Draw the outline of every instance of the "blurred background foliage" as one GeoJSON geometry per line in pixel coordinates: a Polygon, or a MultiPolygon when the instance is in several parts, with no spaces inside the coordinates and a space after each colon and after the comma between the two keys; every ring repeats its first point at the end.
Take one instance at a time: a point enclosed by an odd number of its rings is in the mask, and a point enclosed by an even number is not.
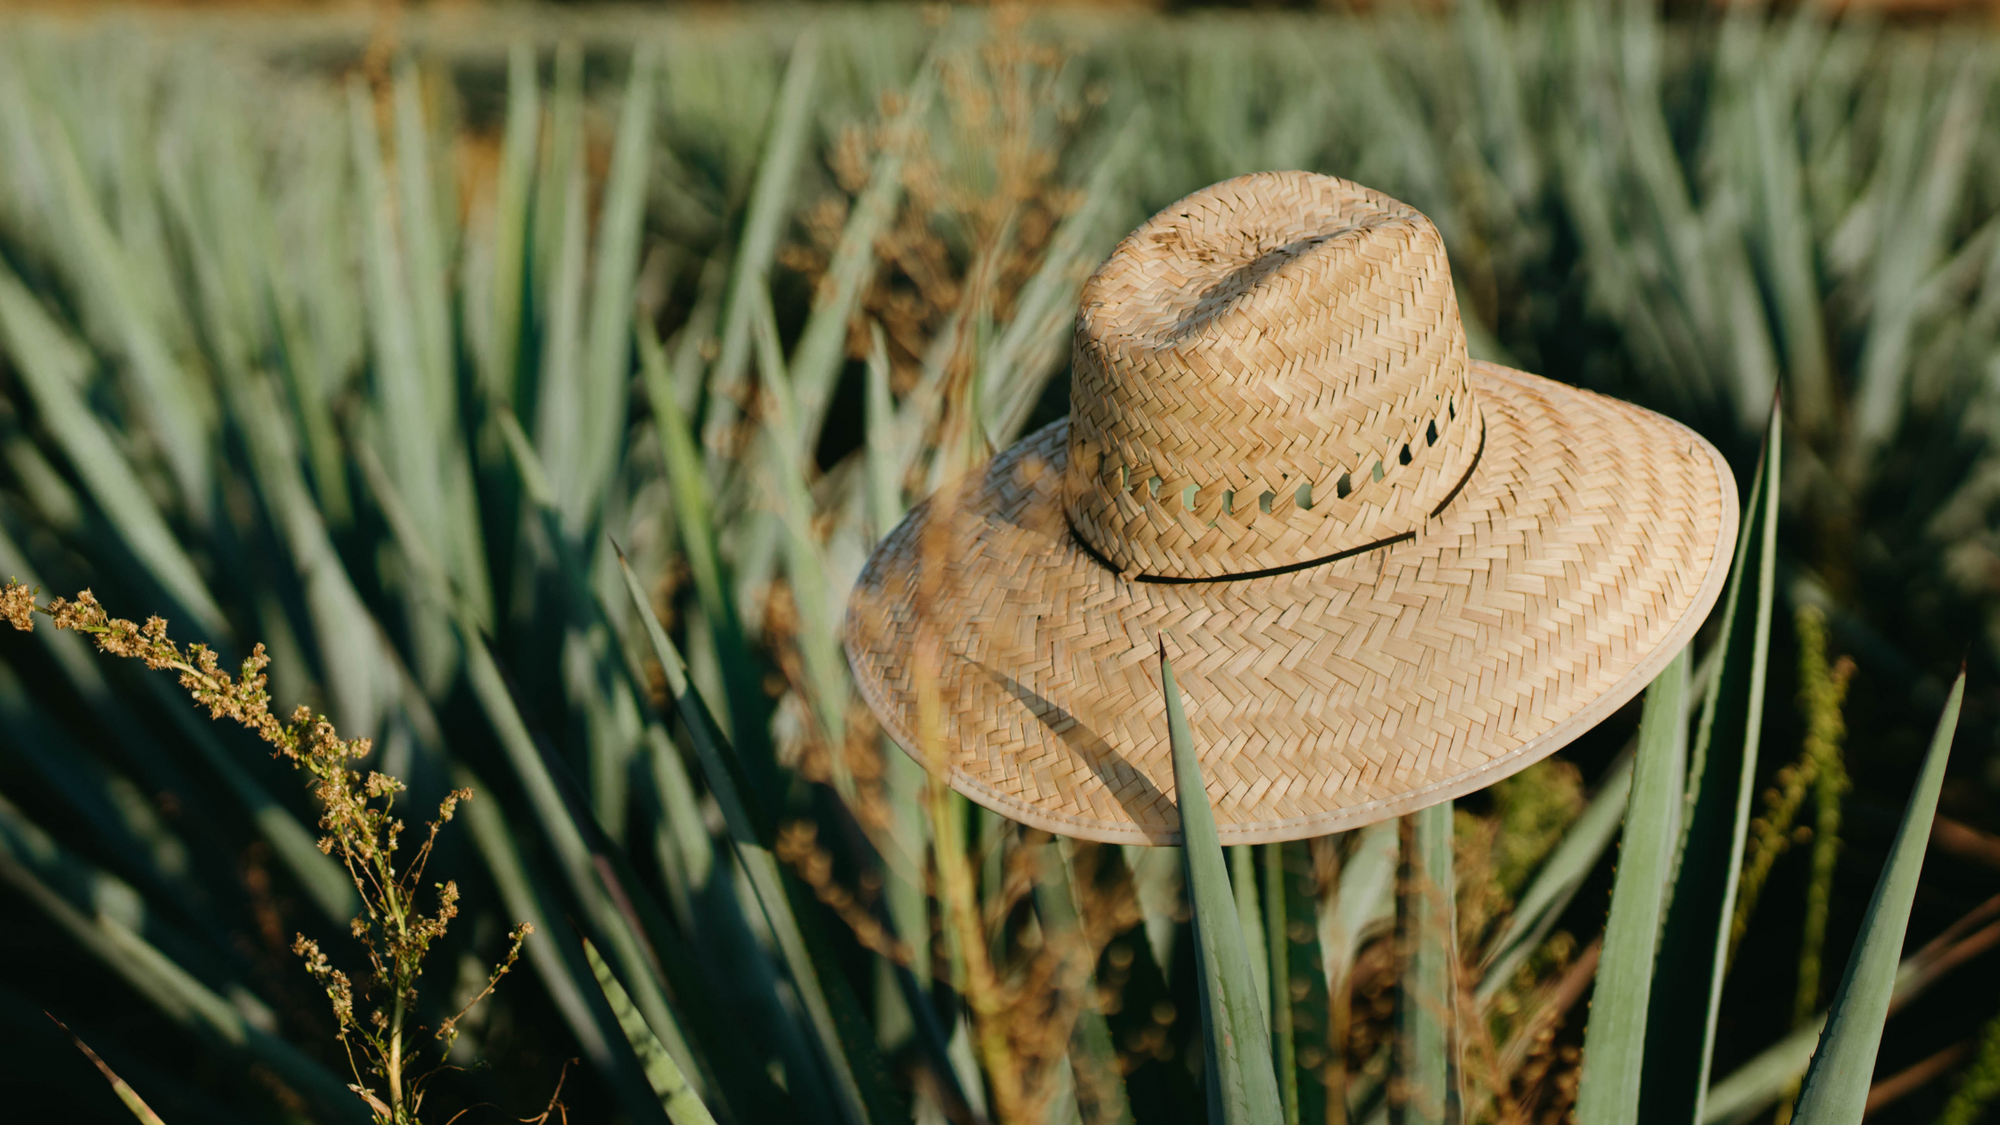
{"type": "MultiPolygon", "coordinates": [[[[319,707],[427,803],[458,784],[477,790],[432,865],[465,888],[464,913],[428,973],[439,1013],[477,991],[514,922],[536,923],[520,973],[470,1019],[434,1103],[536,1113],[573,1057],[562,1097],[579,1120],[659,1120],[659,1104],[585,953],[585,937],[724,1120],[978,1120],[1000,1083],[967,1035],[967,934],[999,973],[990,1014],[1037,1120],[1194,1120],[1201,1053],[1186,912],[1172,851],[1060,846],[961,803],[950,850],[928,835],[921,777],[851,697],[837,638],[846,592],[874,539],[940,480],[1062,412],[1076,287],[1125,230],[1186,192],[1246,170],[1302,167],[1351,177],[1423,209],[1448,243],[1473,353],[1660,408],[1715,440],[1748,482],[1774,393],[1788,417],[1766,773],[1714,1074],[1753,1092],[1730,1120],[1768,1111],[1798,1068],[1750,1072],[1797,1022],[1799,962],[1841,964],[1960,655],[1974,673],[1912,934],[1954,957],[1948,988],[1913,994],[1884,1042],[1881,1119],[1928,1120],[1988,1098],[2000,866],[2000,211],[2000,43],[1981,25],[1846,12],[1463,0],[1434,11],[1188,13],[809,6],[670,11],[445,8],[374,17],[310,8],[191,17],[11,18],[0,36],[0,572],[63,594],[88,586],[118,616],[161,614],[232,661],[267,643],[277,705],[319,707]],[[753,827],[733,823],[618,572],[620,547],[740,761],[753,827]],[[960,926],[936,857],[966,852],[975,929],[960,926]]],[[[355,1120],[322,1000],[288,950],[296,931],[340,949],[354,894],[315,848],[307,794],[243,732],[207,724],[159,676],[97,660],[74,635],[0,635],[0,1098],[108,1121],[124,1111],[41,1012],[60,1015],[170,1121],[355,1120]]],[[[1569,1106],[1637,703],[1566,752],[1458,806],[1459,925],[1467,988],[1483,1006],[1482,1119],[1561,1121],[1569,1106]]],[[[1267,977],[1287,982],[1304,1119],[1378,1114],[1394,955],[1385,936],[1394,830],[1233,857],[1267,977]]]]}

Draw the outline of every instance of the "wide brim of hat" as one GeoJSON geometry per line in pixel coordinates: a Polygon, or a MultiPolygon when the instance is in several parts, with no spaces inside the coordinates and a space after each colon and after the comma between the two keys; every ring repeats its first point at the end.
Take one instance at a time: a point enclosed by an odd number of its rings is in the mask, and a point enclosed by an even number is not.
{"type": "Polygon", "coordinates": [[[859,689],[896,743],[971,800],[1022,823],[1062,835],[1115,843],[1177,844],[1179,826],[1159,664],[1162,640],[1174,666],[1221,841],[1228,844],[1272,842],[1348,830],[1489,785],[1555,751],[1633,698],[1681,649],[1711,610],[1725,582],[1739,523],[1734,479],[1720,452],[1682,424],[1633,405],[1497,365],[1474,363],[1471,377],[1486,433],[1479,459],[1459,493],[1409,539],[1301,569],[1258,578],[1175,583],[1128,580],[1092,556],[1069,530],[1061,500],[1067,421],[1037,431],[913,510],[875,549],[850,600],[845,641],[859,689]]]}

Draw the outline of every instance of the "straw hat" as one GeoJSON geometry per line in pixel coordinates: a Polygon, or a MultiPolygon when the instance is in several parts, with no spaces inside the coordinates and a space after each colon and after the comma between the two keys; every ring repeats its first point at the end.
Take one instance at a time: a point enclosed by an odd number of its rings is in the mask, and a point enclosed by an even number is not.
{"type": "Polygon", "coordinates": [[[1409,206],[1339,178],[1291,172],[1246,175],[1189,195],[1129,235],[1083,288],[1075,341],[1070,417],[1036,432],[919,506],[875,548],[850,601],[845,644],[862,693],[896,741],[976,803],[1053,833],[1111,842],[1177,843],[1179,828],[1157,652],[1163,638],[1172,657],[1221,839],[1232,845],[1322,835],[1403,813],[1489,784],[1555,751],[1636,695],[1675,655],[1713,606],[1726,576],[1738,520],[1734,478],[1717,450],[1678,422],[1623,402],[1468,357],[1445,253],[1433,224],[1409,206]]]}

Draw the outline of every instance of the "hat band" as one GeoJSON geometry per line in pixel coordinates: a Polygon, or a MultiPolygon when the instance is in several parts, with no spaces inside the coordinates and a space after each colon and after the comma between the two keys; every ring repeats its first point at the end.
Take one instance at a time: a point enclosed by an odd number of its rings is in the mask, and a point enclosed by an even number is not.
{"type": "MultiPolygon", "coordinates": [[[[1277,576],[1317,567],[1414,539],[1417,532],[1410,530],[1318,558],[1245,572],[1212,576],[1187,576],[1140,574],[1132,576],[1131,581],[1155,584],[1190,584],[1239,581],[1277,576]]],[[[1483,457],[1487,434],[1483,411],[1479,411],[1480,437],[1474,455],[1460,479],[1428,515],[1432,520],[1442,514],[1460,494],[1472,477],[1483,457]]],[[[1108,570],[1119,571],[1076,528],[1066,509],[1065,522],[1075,543],[1088,556],[1108,570]]]]}

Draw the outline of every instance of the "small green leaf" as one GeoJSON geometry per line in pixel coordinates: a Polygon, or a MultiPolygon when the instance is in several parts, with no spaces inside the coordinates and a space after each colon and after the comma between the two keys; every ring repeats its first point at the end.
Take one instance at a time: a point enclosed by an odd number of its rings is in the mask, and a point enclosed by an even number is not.
{"type": "Polygon", "coordinates": [[[1206,1057],[1204,1076],[1209,1121],[1214,1125],[1272,1125],[1284,1118],[1262,1010],[1227,868],[1181,698],[1162,639],[1160,658],[1188,888],[1196,940],[1196,958],[1206,1057]]]}

